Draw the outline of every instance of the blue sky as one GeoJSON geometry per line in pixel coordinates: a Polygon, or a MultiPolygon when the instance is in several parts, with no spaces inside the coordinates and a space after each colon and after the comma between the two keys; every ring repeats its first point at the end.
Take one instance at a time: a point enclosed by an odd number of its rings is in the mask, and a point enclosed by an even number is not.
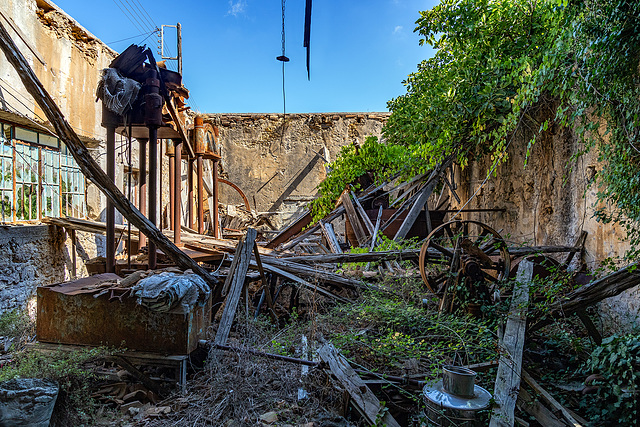
{"type": "MultiPolygon", "coordinates": [[[[210,1],[176,0],[53,0],[62,9],[119,53],[132,43],[145,44],[157,50],[157,35],[146,35],[156,25],[181,23],[183,39],[183,72],[185,85],[191,92],[190,104],[194,110],[205,113],[282,112],[282,65],[275,58],[281,54],[281,0],[216,0],[210,1]]],[[[311,32],[311,81],[307,80],[303,40],[305,0],[286,0],[285,12],[286,55],[292,60],[285,67],[286,110],[292,113],[311,112],[386,111],[386,101],[406,92],[402,82],[418,63],[432,55],[430,48],[418,45],[419,36],[413,32],[420,11],[434,7],[436,0],[377,0],[363,1],[315,0],[313,4],[311,32]]],[[[167,47],[175,56],[175,30],[167,29],[167,47]]]]}

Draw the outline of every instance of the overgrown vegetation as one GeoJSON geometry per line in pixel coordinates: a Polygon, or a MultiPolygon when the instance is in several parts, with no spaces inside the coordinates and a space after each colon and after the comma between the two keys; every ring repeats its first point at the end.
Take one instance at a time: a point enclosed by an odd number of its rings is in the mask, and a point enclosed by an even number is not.
{"type": "Polygon", "coordinates": [[[598,373],[593,385],[597,387],[597,392],[581,402],[583,408],[595,423],[617,423],[630,426],[637,425],[640,417],[640,334],[631,334],[621,336],[615,335],[608,338],[592,352],[584,368],[586,374],[598,373]]]}
{"type": "Polygon", "coordinates": [[[362,189],[357,179],[366,174],[371,174],[372,180],[376,183],[382,183],[384,179],[404,168],[403,162],[410,160],[410,155],[406,148],[402,145],[379,142],[376,137],[368,137],[362,146],[352,144],[342,147],[337,159],[329,165],[331,170],[326,179],[318,185],[320,197],[312,202],[313,221],[316,221],[326,216],[334,209],[337,200],[348,185],[355,191],[362,189]]]}
{"type": "MultiPolygon", "coordinates": [[[[393,100],[388,104],[393,113],[385,129],[385,136],[392,143],[403,143],[419,147],[414,150],[431,166],[444,155],[455,153],[461,165],[465,165],[473,155],[490,154],[496,165],[506,159],[508,147],[520,126],[534,127],[538,135],[556,124],[572,128],[584,144],[583,151],[597,148],[606,166],[598,173],[601,185],[599,199],[609,202],[608,209],[599,210],[599,217],[605,221],[615,220],[625,225],[634,248],[628,256],[635,257],[640,249],[639,207],[640,171],[638,140],[640,104],[638,71],[640,46],[640,3],[621,0],[445,0],[430,11],[422,12],[416,30],[424,37],[421,41],[437,49],[434,57],[421,63],[418,70],[407,78],[407,94],[393,100]],[[543,123],[537,123],[530,112],[543,104],[554,112],[543,123]]],[[[529,149],[535,141],[535,136],[527,142],[529,149]]]]}
{"type": "Polygon", "coordinates": [[[90,397],[91,393],[91,388],[98,380],[94,372],[95,363],[115,351],[102,347],[71,351],[57,351],[46,353],[25,348],[25,344],[33,340],[35,336],[35,321],[31,318],[26,310],[15,309],[4,313],[0,316],[0,336],[11,339],[11,359],[2,364],[0,371],[0,383],[14,378],[39,378],[52,380],[57,382],[60,388],[53,420],[54,425],[63,426],[73,426],[85,424],[92,422],[98,407],[90,397]]]}
{"type": "Polygon", "coordinates": [[[635,259],[640,253],[640,119],[640,31],[640,3],[624,0],[443,0],[433,9],[421,12],[415,30],[423,37],[420,42],[434,47],[436,55],[421,63],[405,82],[407,93],[388,102],[392,114],[383,130],[390,156],[382,156],[382,162],[365,167],[364,162],[370,162],[370,155],[356,156],[357,150],[352,147],[343,151],[325,185],[320,188],[322,199],[314,204],[315,218],[321,217],[345,187],[363,173],[370,171],[396,171],[404,168],[408,176],[426,172],[447,155],[454,155],[461,166],[480,156],[490,156],[493,162],[487,174],[508,157],[507,150],[519,129],[528,128],[527,153],[540,135],[558,126],[570,128],[582,143],[577,156],[595,148],[605,166],[597,173],[598,198],[605,203],[596,213],[601,221],[616,221],[625,227],[633,248],[627,256],[635,259]],[[392,150],[403,153],[396,158],[392,150]]]}

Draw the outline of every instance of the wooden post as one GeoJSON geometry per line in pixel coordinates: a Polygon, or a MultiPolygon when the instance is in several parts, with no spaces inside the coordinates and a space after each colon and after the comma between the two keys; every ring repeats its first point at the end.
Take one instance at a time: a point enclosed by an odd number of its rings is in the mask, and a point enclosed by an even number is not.
{"type": "Polygon", "coordinates": [[[0,21],[0,46],[9,62],[13,65],[29,94],[33,97],[55,129],[57,136],[62,139],[82,171],[107,197],[128,221],[143,233],[180,267],[186,269],[191,269],[202,277],[211,288],[215,288],[218,282],[206,270],[176,247],[161,231],[139,212],[137,208],[129,201],[109,178],[95,161],[76,133],[66,121],[60,110],[43,86],[5,29],[4,25],[0,21]]]}
{"type": "Polygon", "coordinates": [[[508,318],[503,337],[500,344],[500,359],[494,392],[494,398],[498,406],[494,411],[490,421],[489,427],[502,427],[514,425],[514,411],[520,386],[520,378],[522,367],[522,357],[524,346],[527,310],[527,306],[529,299],[529,284],[533,275],[533,263],[525,259],[519,265],[508,318]]]}
{"type": "Polygon", "coordinates": [[[237,308],[238,303],[241,296],[251,258],[255,240],[257,236],[257,231],[249,227],[243,243],[236,252],[234,260],[238,260],[234,270],[229,269],[228,278],[231,277],[231,283],[229,295],[227,297],[221,320],[215,337],[214,344],[219,345],[225,345],[231,329],[237,308]]]}

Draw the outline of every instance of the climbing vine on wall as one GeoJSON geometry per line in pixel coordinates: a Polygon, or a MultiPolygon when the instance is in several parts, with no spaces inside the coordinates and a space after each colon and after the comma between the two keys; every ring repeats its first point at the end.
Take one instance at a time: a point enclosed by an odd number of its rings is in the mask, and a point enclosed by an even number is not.
{"type": "Polygon", "coordinates": [[[362,145],[352,144],[343,147],[335,161],[329,164],[330,171],[326,179],[318,187],[321,196],[312,202],[313,221],[321,219],[331,212],[334,208],[338,199],[343,191],[349,186],[356,192],[361,189],[357,179],[365,174],[370,174],[371,179],[376,183],[380,183],[401,169],[410,159],[410,154],[404,145],[388,144],[381,142],[375,137],[368,137],[362,145]]]}

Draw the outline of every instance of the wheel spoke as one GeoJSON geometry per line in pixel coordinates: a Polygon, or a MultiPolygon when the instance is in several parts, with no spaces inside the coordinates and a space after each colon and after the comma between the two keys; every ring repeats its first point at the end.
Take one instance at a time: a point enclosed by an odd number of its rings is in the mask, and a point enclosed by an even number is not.
{"type": "Polygon", "coordinates": [[[453,257],[453,252],[450,250],[432,241],[431,243],[430,241],[430,246],[432,247],[446,256],[450,259],[453,257]]]}

